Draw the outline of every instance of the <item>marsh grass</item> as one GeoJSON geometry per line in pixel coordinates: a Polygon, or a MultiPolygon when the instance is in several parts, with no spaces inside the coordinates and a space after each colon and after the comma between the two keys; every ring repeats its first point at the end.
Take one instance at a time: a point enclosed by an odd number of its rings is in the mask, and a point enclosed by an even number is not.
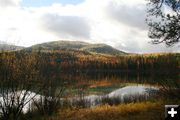
{"type": "MultiPolygon", "coordinates": [[[[145,120],[143,119],[150,120],[159,120],[163,119],[164,113],[162,109],[161,108],[161,103],[159,102],[155,103],[149,102],[143,102],[139,103],[133,103],[123,104],[112,106],[105,104],[107,105],[102,105],[94,108],[90,108],[76,109],[67,109],[62,111],[60,110],[58,115],[54,117],[50,118],[53,120],[62,120],[60,119],[67,120],[145,120]]],[[[163,106],[162,108],[164,108],[163,106]]]]}
{"type": "Polygon", "coordinates": [[[58,99],[56,99],[52,97],[40,97],[42,98],[38,101],[34,101],[34,103],[33,101],[34,107],[38,108],[36,109],[40,114],[45,115],[51,115],[56,112],[57,112],[60,107],[60,100],[58,99]]]}
{"type": "Polygon", "coordinates": [[[83,98],[73,99],[72,102],[72,106],[76,108],[87,108],[91,107],[91,101],[82,97],[83,98]]]}
{"type": "Polygon", "coordinates": [[[33,116],[32,120],[74,120],[146,120],[159,120],[163,119],[164,113],[162,109],[161,108],[161,104],[160,102],[156,103],[147,102],[144,102],[140,103],[132,103],[116,105],[116,106],[103,105],[93,108],[81,108],[79,109],[75,108],[61,109],[56,115],[50,116],[40,116],[33,114],[34,118],[33,116]],[[157,115],[158,113],[158,117],[157,115]]]}

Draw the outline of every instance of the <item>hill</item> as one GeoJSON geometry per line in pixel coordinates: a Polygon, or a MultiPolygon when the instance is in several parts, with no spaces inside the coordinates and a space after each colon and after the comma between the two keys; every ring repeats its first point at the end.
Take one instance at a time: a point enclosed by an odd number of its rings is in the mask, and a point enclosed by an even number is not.
{"type": "Polygon", "coordinates": [[[55,42],[50,42],[34,45],[26,49],[29,50],[40,50],[45,51],[58,50],[67,49],[72,50],[76,50],[88,52],[93,54],[97,54],[112,55],[123,55],[128,54],[122,51],[120,51],[108,45],[104,44],[92,44],[84,42],[76,41],[53,41],[55,42]]]}
{"type": "Polygon", "coordinates": [[[23,49],[24,47],[12,45],[6,44],[0,44],[0,51],[4,50],[5,51],[14,51],[23,49]]]}
{"type": "Polygon", "coordinates": [[[82,48],[81,49],[81,50],[86,51],[93,53],[107,54],[110,55],[123,55],[128,54],[122,51],[120,51],[108,45],[104,44],[91,44],[82,48]]]}

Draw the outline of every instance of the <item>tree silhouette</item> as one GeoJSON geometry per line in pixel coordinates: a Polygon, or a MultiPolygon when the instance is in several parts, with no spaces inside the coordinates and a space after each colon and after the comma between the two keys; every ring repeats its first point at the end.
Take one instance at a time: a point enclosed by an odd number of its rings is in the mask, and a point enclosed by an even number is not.
{"type": "Polygon", "coordinates": [[[37,57],[37,55],[20,52],[1,52],[0,55],[0,119],[5,120],[15,120],[24,119],[20,117],[24,116],[23,115],[23,109],[29,104],[30,106],[29,102],[33,100],[37,95],[36,93],[31,94],[33,93],[30,91],[40,91],[40,88],[38,88],[34,85],[35,81],[37,86],[40,82],[39,72],[37,68],[36,68],[38,64],[37,57]]]}
{"type": "Polygon", "coordinates": [[[164,43],[168,46],[171,46],[179,42],[180,38],[180,0],[148,0],[148,15],[146,21],[149,27],[149,31],[148,36],[152,39],[152,43],[155,44],[164,43]]]}

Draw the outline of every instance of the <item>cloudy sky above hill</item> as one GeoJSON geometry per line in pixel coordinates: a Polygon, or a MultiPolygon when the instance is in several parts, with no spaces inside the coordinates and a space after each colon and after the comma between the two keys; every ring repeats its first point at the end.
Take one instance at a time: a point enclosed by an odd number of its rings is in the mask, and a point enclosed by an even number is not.
{"type": "Polygon", "coordinates": [[[105,43],[124,51],[131,52],[145,53],[150,52],[157,52],[168,51],[166,52],[180,51],[179,44],[168,48],[164,45],[152,45],[148,42],[151,40],[147,37],[148,29],[147,25],[145,24],[146,12],[146,0],[0,0],[0,41],[4,41],[18,45],[25,46],[30,46],[34,44],[58,40],[75,40],[88,42],[93,43],[105,43]]]}

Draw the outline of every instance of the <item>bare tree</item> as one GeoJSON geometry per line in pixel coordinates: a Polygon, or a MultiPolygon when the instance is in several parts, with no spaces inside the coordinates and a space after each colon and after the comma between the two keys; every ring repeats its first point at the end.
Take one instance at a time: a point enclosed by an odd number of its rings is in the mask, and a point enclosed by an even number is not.
{"type": "Polygon", "coordinates": [[[149,1],[147,5],[148,5],[148,13],[147,20],[146,20],[149,27],[149,31],[148,35],[152,40],[153,38],[152,43],[155,44],[164,43],[168,46],[171,46],[180,41],[180,0],[147,0],[149,1]]]}
{"type": "Polygon", "coordinates": [[[62,97],[64,96],[65,87],[64,83],[61,79],[61,70],[60,63],[56,61],[56,54],[51,53],[49,58],[48,56],[48,52],[44,57],[48,57],[43,61],[45,63],[40,63],[44,65],[39,68],[46,71],[41,71],[40,75],[41,74],[42,74],[44,79],[42,81],[44,82],[42,82],[45,87],[45,89],[42,89],[41,92],[42,95],[39,100],[34,100],[33,105],[34,103],[34,106],[40,114],[44,116],[47,115],[51,115],[56,112],[58,111],[61,106],[62,101],[62,97]]]}
{"type": "Polygon", "coordinates": [[[37,94],[35,93],[32,94],[31,90],[32,91],[38,91],[38,88],[34,86],[33,81],[36,81],[36,84],[38,84],[39,78],[38,74],[38,70],[36,68],[37,62],[36,55],[14,52],[3,52],[1,53],[0,54],[0,118],[4,120],[18,120],[21,116],[23,114],[23,110],[26,105],[34,98],[35,98],[37,94]]]}

